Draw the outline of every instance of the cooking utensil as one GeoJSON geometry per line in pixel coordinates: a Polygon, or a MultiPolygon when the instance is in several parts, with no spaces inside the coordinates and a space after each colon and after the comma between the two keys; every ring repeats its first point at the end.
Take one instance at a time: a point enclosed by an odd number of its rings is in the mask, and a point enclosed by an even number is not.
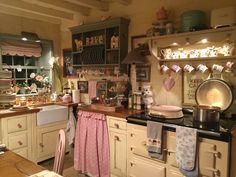
{"type": "Polygon", "coordinates": [[[211,78],[211,79],[206,80],[199,85],[195,93],[195,99],[198,105],[204,105],[220,107],[221,111],[224,111],[228,109],[231,105],[233,101],[233,93],[231,88],[225,81],[218,79],[211,78]]]}
{"type": "Polygon", "coordinates": [[[193,107],[193,117],[194,121],[200,122],[211,123],[218,123],[219,121],[220,116],[220,112],[221,108],[219,107],[203,105],[197,105],[193,107]]]}

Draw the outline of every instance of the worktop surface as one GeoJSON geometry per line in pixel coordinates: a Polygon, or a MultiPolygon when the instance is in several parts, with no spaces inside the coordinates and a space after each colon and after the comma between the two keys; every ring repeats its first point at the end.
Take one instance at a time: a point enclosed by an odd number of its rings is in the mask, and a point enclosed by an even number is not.
{"type": "Polygon", "coordinates": [[[93,112],[104,114],[110,116],[112,116],[125,119],[130,115],[139,113],[142,111],[140,110],[126,109],[120,110],[116,112],[112,112],[104,110],[102,110],[92,109],[91,106],[79,106],[78,109],[79,110],[93,112]]]}
{"type": "Polygon", "coordinates": [[[7,150],[5,153],[0,155],[0,177],[26,177],[34,174],[46,169],[30,161],[11,151],[7,150]]]}

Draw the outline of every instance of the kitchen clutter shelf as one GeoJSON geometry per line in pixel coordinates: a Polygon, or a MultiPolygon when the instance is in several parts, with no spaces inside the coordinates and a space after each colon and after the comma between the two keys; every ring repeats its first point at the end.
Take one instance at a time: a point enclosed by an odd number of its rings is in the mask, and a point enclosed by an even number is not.
{"type": "Polygon", "coordinates": [[[76,69],[83,67],[106,67],[104,66],[112,67],[117,66],[121,68],[125,73],[127,68],[125,64],[121,64],[123,60],[127,53],[128,47],[128,30],[129,20],[121,17],[117,17],[103,21],[87,24],[82,25],[70,28],[72,35],[72,46],[71,59],[67,61],[64,61],[64,66],[68,72],[66,71],[67,75],[76,75],[76,69]]]}

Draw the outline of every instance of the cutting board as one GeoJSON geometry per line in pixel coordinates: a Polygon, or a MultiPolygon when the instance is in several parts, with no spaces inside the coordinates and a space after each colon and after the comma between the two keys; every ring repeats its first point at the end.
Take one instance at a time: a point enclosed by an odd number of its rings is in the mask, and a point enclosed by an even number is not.
{"type": "Polygon", "coordinates": [[[97,110],[101,111],[114,112],[120,111],[124,109],[124,107],[122,106],[108,106],[101,104],[91,104],[91,108],[97,110]]]}

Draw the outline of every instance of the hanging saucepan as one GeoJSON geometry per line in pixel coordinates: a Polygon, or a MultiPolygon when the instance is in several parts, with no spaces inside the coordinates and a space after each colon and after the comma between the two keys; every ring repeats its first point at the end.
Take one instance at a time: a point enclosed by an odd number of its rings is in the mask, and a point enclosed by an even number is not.
{"type": "Polygon", "coordinates": [[[233,102],[233,92],[231,88],[228,83],[220,79],[216,79],[212,78],[207,80],[206,80],[199,85],[195,93],[195,99],[197,103],[197,105],[193,107],[193,117],[195,121],[202,122],[219,122],[220,114],[220,112],[222,112],[226,110],[230,107],[233,102]]]}

